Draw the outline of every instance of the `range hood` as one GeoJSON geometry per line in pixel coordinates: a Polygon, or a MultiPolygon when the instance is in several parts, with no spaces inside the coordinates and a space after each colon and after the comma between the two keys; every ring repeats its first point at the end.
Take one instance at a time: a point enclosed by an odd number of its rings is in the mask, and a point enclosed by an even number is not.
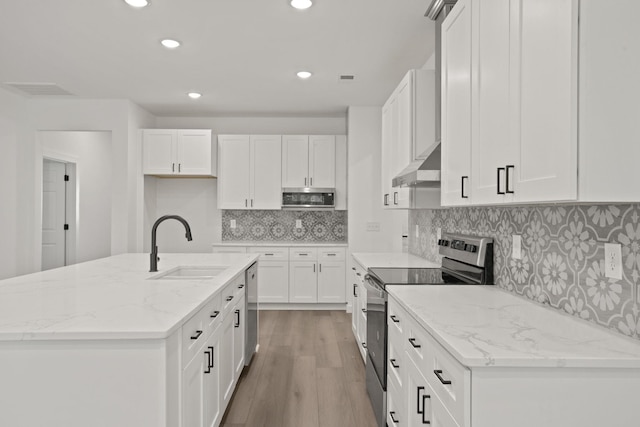
{"type": "Polygon", "coordinates": [[[395,177],[392,179],[392,187],[405,187],[409,186],[416,187],[416,186],[438,188],[440,187],[441,171],[441,157],[440,142],[437,142],[427,149],[422,155],[424,159],[417,160],[411,163],[395,177]]]}

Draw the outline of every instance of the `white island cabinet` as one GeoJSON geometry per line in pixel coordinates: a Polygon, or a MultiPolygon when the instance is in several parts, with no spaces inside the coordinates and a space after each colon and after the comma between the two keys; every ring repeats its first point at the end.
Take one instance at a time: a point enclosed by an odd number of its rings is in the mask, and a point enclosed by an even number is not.
{"type": "Polygon", "coordinates": [[[626,427],[638,425],[637,392],[640,388],[640,342],[606,330],[586,322],[541,306],[497,288],[481,286],[393,286],[387,288],[390,294],[388,308],[387,422],[389,426],[476,427],[574,427],[589,426],[626,427]]]}
{"type": "Polygon", "coordinates": [[[0,425],[64,427],[86,426],[187,427],[218,427],[244,365],[245,269],[257,260],[254,254],[162,254],[158,273],[149,273],[149,254],[126,254],[5,280],[0,285],[0,425]],[[152,279],[179,266],[219,267],[212,278],[152,279]],[[230,325],[230,333],[226,333],[225,325],[230,325]]]}

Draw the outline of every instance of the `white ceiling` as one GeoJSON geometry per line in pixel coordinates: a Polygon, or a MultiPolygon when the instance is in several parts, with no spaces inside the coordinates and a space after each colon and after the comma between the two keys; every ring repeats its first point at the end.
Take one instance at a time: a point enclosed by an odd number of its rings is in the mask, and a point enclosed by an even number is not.
{"type": "Polygon", "coordinates": [[[128,98],[158,116],[260,115],[343,116],[348,105],[382,105],[408,69],[421,67],[434,51],[434,25],[424,14],[431,0],[314,0],[314,6],[306,11],[293,9],[287,0],[151,0],[151,6],[134,10],[121,0],[0,0],[0,82],[52,82],[80,98],[128,98]],[[170,51],[158,44],[162,38],[174,38],[184,43],[179,49],[170,51]],[[303,82],[294,75],[302,69],[314,72],[312,79],[303,82]],[[186,98],[186,92],[199,91],[204,95],[197,102],[186,98]],[[340,82],[340,74],[355,74],[353,82],[340,82]]]}

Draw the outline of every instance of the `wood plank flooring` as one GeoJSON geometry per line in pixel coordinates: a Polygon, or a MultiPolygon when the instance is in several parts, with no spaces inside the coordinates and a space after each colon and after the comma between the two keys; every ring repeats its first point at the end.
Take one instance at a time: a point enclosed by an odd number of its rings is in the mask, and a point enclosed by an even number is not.
{"type": "Polygon", "coordinates": [[[351,330],[351,315],[341,311],[260,311],[259,316],[259,352],[255,354],[251,366],[244,370],[222,423],[222,427],[376,427],[374,415],[365,387],[365,374],[364,365],[351,330]]]}

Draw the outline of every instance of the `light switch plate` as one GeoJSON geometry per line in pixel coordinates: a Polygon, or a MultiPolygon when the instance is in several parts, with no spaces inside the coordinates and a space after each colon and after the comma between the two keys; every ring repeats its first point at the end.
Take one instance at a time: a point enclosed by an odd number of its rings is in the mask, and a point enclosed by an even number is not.
{"type": "Polygon", "coordinates": [[[297,219],[296,222],[296,228],[300,229],[301,227],[302,229],[302,223],[300,219],[297,219]]]}
{"type": "Polygon", "coordinates": [[[622,279],[622,264],[621,245],[617,244],[605,243],[605,276],[609,278],[620,280],[622,279]]]}
{"type": "Polygon", "coordinates": [[[231,219],[230,221],[230,225],[231,229],[235,229],[237,227],[236,225],[236,221],[235,219],[231,219]]]}
{"type": "Polygon", "coordinates": [[[515,259],[521,259],[522,257],[522,242],[521,235],[513,235],[512,254],[512,258],[515,259]]]}

